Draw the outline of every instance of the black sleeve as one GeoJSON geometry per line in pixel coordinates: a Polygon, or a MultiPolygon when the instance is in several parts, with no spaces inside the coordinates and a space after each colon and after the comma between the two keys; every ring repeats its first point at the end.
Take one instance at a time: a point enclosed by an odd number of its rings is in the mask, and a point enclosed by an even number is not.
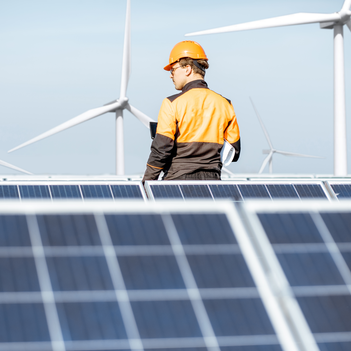
{"type": "Polygon", "coordinates": [[[239,140],[234,143],[230,144],[234,147],[235,151],[235,155],[232,162],[236,162],[239,159],[241,150],[241,142],[239,137],[239,140]]]}
{"type": "Polygon", "coordinates": [[[147,164],[147,168],[143,180],[157,180],[160,173],[169,162],[169,161],[172,156],[172,152],[174,145],[174,141],[170,138],[160,134],[156,134],[156,136],[151,145],[151,152],[147,164]]]}

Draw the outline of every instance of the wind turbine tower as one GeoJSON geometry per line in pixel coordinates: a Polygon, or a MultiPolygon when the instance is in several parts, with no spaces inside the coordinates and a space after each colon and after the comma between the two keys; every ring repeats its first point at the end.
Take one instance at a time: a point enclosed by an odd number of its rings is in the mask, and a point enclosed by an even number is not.
{"type": "Polygon", "coordinates": [[[103,106],[88,111],[30,140],[8,151],[11,152],[38,141],[91,119],[110,112],[115,113],[116,119],[116,175],[124,175],[124,143],[123,120],[123,112],[126,108],[130,112],[148,128],[149,128],[149,123],[155,121],[131,105],[127,96],[127,88],[130,74],[131,62],[131,49],[130,10],[130,0],[127,0],[125,31],[122,68],[121,85],[119,99],[113,101],[103,106]]]}
{"type": "Polygon", "coordinates": [[[334,29],[334,176],[347,176],[347,153],[346,130],[345,84],[344,65],[344,42],[343,27],[346,24],[351,32],[351,0],[345,0],[343,5],[340,11],[332,14],[306,13],[300,13],[240,24],[202,31],[186,34],[186,36],[211,34],[258,29],[286,26],[303,24],[320,23],[321,29],[334,29]]]}

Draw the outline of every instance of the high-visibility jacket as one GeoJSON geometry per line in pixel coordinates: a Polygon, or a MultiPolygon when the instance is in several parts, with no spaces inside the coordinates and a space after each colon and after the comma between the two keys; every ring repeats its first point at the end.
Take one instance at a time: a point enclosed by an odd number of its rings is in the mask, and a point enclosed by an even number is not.
{"type": "Polygon", "coordinates": [[[172,180],[184,174],[189,174],[201,170],[218,172],[220,174],[222,166],[220,154],[225,138],[235,149],[235,155],[233,162],[238,160],[240,153],[240,133],[235,113],[231,101],[209,89],[206,82],[202,80],[195,80],[185,85],[180,93],[164,99],[159,114],[156,136],[151,145],[151,152],[147,164],[144,180],[157,180],[161,170],[165,172],[164,180],[172,180]]]}

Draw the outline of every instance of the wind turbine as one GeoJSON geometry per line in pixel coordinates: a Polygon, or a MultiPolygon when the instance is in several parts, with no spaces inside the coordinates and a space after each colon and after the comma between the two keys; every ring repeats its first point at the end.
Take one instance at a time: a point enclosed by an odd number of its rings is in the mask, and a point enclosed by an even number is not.
{"type": "Polygon", "coordinates": [[[351,32],[351,13],[350,9],[351,5],[351,0],[345,0],[343,5],[340,11],[332,14],[306,13],[300,13],[240,24],[186,34],[186,36],[220,33],[267,28],[304,24],[319,23],[322,29],[334,29],[334,176],[347,176],[347,154],[346,131],[345,83],[344,72],[344,50],[343,27],[346,23],[351,32]]]}
{"type": "Polygon", "coordinates": [[[258,173],[261,174],[268,163],[269,163],[269,170],[271,174],[272,172],[272,165],[273,157],[274,153],[283,154],[281,155],[290,156],[302,157],[313,158],[320,158],[322,157],[302,154],[296,153],[287,152],[275,149],[273,146],[268,133],[259,114],[257,109],[253,102],[253,101],[250,96],[250,100],[253,107],[256,115],[258,119],[263,130],[265,136],[270,148],[270,150],[263,150],[263,153],[268,155],[264,160],[260,169],[258,173]]]}
{"type": "Polygon", "coordinates": [[[116,175],[124,175],[124,145],[123,122],[123,110],[126,109],[142,122],[149,129],[149,122],[153,122],[155,121],[131,105],[126,95],[127,88],[130,74],[131,60],[131,41],[130,18],[130,0],[127,0],[125,31],[122,68],[121,86],[119,99],[111,102],[101,107],[90,110],[30,140],[8,151],[11,152],[28,145],[50,136],[101,115],[111,112],[115,113],[116,117],[116,175]]]}
{"type": "Polygon", "coordinates": [[[4,161],[1,161],[0,159],[0,165],[5,167],[19,171],[23,173],[25,173],[30,175],[33,174],[20,168],[10,164],[4,161]]]}

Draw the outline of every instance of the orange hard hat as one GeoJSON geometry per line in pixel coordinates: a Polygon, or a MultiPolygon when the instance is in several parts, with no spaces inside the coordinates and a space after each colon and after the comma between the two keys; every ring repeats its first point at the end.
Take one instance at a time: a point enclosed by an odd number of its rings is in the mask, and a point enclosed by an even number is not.
{"type": "Polygon", "coordinates": [[[171,67],[171,65],[178,61],[182,58],[184,58],[188,57],[194,59],[199,59],[208,60],[208,59],[203,49],[197,42],[193,41],[184,41],[177,43],[173,48],[170,54],[169,60],[169,64],[163,68],[165,69],[163,70],[170,71],[171,67]]]}

